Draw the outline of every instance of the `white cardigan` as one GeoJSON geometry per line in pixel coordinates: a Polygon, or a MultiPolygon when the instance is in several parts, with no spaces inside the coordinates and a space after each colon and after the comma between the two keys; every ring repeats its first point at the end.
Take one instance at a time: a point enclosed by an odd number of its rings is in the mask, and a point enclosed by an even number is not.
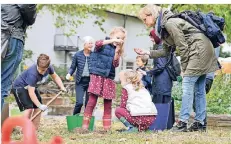
{"type": "Polygon", "coordinates": [[[128,98],[126,106],[127,110],[130,112],[131,116],[135,116],[152,115],[157,115],[157,111],[155,106],[151,99],[150,93],[149,93],[147,89],[143,88],[136,91],[135,90],[132,84],[128,84],[122,87],[127,90],[128,94],[128,98]]]}

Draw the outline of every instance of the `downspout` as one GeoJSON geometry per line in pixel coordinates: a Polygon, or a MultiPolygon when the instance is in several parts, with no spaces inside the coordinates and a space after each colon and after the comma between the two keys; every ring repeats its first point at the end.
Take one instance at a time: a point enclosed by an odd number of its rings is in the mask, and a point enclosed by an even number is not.
{"type": "MultiPolygon", "coordinates": [[[[124,15],[124,23],[123,27],[126,28],[126,25],[127,15],[124,15]]],[[[122,60],[121,64],[122,66],[121,70],[123,70],[124,64],[124,56],[122,56],[122,60]]]]}

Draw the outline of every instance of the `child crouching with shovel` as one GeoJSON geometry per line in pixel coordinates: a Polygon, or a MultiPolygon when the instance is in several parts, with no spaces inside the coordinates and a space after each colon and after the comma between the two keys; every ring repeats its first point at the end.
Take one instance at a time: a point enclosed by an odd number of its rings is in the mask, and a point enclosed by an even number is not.
{"type": "MultiPolygon", "coordinates": [[[[61,91],[67,92],[66,91],[66,89],[63,84],[59,76],[55,73],[54,69],[50,64],[50,57],[45,54],[40,54],[37,60],[37,65],[35,64],[30,67],[16,78],[13,85],[13,93],[16,100],[18,106],[21,112],[24,111],[24,112],[23,116],[30,119],[31,118],[40,110],[44,111],[48,108],[47,105],[42,104],[42,100],[40,95],[37,89],[38,85],[44,83],[47,79],[50,74],[53,80],[56,84],[57,84],[61,91]]],[[[37,130],[39,125],[40,121],[41,114],[40,114],[33,120],[32,121],[36,128],[37,130]]]]}

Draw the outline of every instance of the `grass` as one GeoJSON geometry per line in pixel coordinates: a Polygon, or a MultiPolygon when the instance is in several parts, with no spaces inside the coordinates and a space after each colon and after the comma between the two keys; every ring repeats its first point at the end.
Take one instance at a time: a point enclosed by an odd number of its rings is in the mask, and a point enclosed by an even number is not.
{"type": "MultiPolygon", "coordinates": [[[[231,144],[231,129],[225,129],[217,128],[215,129],[209,128],[206,133],[195,132],[191,133],[174,133],[169,131],[154,133],[149,132],[143,133],[124,134],[122,133],[116,132],[116,129],[120,129],[124,126],[119,122],[113,122],[112,127],[112,132],[107,134],[101,134],[97,133],[102,129],[102,121],[96,121],[96,127],[95,131],[88,134],[79,134],[75,132],[69,132],[67,129],[65,117],[56,117],[54,118],[44,118],[42,119],[40,128],[38,132],[38,139],[42,142],[47,142],[51,140],[55,136],[61,136],[66,144],[84,144],[84,143],[88,144],[92,143],[99,144],[119,144],[123,143],[130,144],[172,144],[176,144],[174,143],[181,144],[231,144]]],[[[22,137],[21,135],[13,134],[12,137],[14,140],[18,140],[22,137]]]]}

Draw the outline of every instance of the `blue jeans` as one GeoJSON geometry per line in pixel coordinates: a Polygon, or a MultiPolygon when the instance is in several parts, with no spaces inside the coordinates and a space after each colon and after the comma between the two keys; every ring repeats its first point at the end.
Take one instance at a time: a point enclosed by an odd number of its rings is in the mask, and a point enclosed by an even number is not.
{"type": "Polygon", "coordinates": [[[82,77],[79,83],[77,84],[76,85],[76,102],[75,107],[73,113],[73,115],[78,114],[81,112],[81,109],[83,105],[83,101],[84,95],[85,93],[85,107],[86,107],[89,97],[89,95],[87,91],[89,86],[90,78],[91,77],[82,77]]]}
{"type": "Polygon", "coordinates": [[[4,102],[4,97],[7,97],[11,88],[13,80],[14,75],[22,59],[23,53],[23,48],[24,46],[22,41],[18,39],[12,38],[12,37],[10,38],[9,47],[4,58],[2,59],[1,64],[1,105],[2,103],[1,108],[2,109],[4,102]]]}
{"type": "Polygon", "coordinates": [[[199,121],[202,124],[204,124],[204,120],[206,116],[206,97],[205,87],[206,75],[203,75],[199,76],[184,76],[182,86],[183,90],[182,103],[181,107],[180,116],[180,121],[185,122],[187,123],[190,117],[190,112],[191,114],[193,103],[194,93],[195,91],[195,113],[196,113],[195,117],[195,121],[199,121]]]}

